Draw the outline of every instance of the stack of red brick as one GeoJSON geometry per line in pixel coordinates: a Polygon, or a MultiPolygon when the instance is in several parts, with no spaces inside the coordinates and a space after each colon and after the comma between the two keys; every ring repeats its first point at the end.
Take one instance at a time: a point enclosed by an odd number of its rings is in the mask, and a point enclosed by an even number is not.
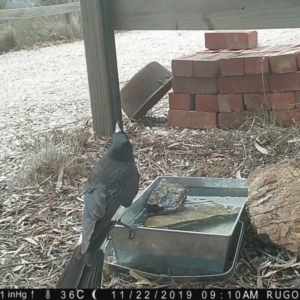
{"type": "Polygon", "coordinates": [[[247,118],[261,113],[268,114],[279,123],[286,126],[290,126],[300,121],[300,45],[274,46],[257,47],[257,31],[248,32],[210,32],[205,34],[205,46],[209,48],[191,55],[172,60],[173,86],[174,92],[169,94],[169,125],[190,128],[199,128],[203,129],[208,127],[231,128],[237,128],[243,124],[247,118]]]}

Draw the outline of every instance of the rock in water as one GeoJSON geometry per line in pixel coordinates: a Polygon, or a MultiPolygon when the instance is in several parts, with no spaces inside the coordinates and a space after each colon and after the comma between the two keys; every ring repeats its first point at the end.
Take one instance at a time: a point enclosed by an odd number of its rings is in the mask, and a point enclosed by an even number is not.
{"type": "Polygon", "coordinates": [[[246,205],[252,225],[257,232],[259,238],[264,241],[270,241],[278,245],[282,246],[291,251],[296,252],[300,252],[300,164],[300,160],[292,160],[282,163],[259,167],[251,173],[248,179],[248,200],[246,205]]]}
{"type": "Polygon", "coordinates": [[[147,210],[150,215],[157,214],[166,214],[175,212],[183,208],[183,205],[187,198],[187,190],[179,184],[171,183],[165,179],[162,179],[159,183],[157,187],[153,190],[148,200],[147,205],[147,210]]]}
{"type": "Polygon", "coordinates": [[[145,224],[146,227],[162,228],[166,227],[170,229],[188,230],[184,228],[190,228],[196,225],[199,227],[209,224],[209,219],[213,220],[222,217],[223,219],[229,216],[235,215],[236,216],[240,208],[237,209],[219,204],[208,205],[204,205],[198,204],[197,206],[193,205],[185,205],[184,210],[173,214],[153,216],[148,218],[145,224]]]}

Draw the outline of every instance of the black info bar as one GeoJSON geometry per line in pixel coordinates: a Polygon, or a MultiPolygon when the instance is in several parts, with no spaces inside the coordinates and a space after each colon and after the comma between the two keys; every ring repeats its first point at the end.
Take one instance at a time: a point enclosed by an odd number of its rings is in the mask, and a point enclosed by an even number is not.
{"type": "Polygon", "coordinates": [[[19,290],[15,289],[0,289],[0,300],[20,299],[25,300],[40,300],[44,299],[63,300],[89,299],[94,300],[147,300],[182,300],[180,299],[189,300],[232,300],[255,299],[263,300],[276,299],[299,299],[300,295],[300,290],[292,289],[281,290],[255,289],[63,289],[23,289],[19,290]]]}

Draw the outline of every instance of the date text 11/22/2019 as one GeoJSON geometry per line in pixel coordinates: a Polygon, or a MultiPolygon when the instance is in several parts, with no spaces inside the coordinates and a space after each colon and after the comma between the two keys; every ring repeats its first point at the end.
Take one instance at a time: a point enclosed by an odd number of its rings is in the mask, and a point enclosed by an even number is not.
{"type": "Polygon", "coordinates": [[[265,300],[282,299],[286,300],[291,299],[299,299],[300,295],[300,290],[287,290],[253,289],[249,290],[243,289],[193,289],[189,290],[185,289],[184,290],[176,289],[164,289],[162,290],[117,290],[111,291],[112,296],[111,300],[129,300],[133,299],[138,300],[154,300],[158,299],[165,300],[191,300],[195,299],[200,300],[242,300],[246,299],[257,300],[265,300]]]}

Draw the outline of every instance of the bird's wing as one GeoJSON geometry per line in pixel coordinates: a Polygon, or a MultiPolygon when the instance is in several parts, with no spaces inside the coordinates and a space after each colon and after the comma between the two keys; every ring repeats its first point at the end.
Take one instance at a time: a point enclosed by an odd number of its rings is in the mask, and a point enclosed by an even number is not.
{"type": "Polygon", "coordinates": [[[81,254],[85,253],[88,247],[92,234],[93,234],[95,225],[97,221],[102,219],[105,215],[107,203],[107,189],[106,185],[102,183],[99,184],[95,187],[91,187],[87,182],[86,191],[84,198],[83,221],[83,227],[81,247],[81,254]]]}
{"type": "MultiPolygon", "coordinates": [[[[108,225],[110,223],[113,216],[121,205],[125,190],[124,185],[121,180],[116,178],[112,181],[108,185],[103,182],[98,182],[97,185],[87,183],[84,198],[83,221],[83,228],[81,246],[81,254],[84,254],[87,250],[91,241],[96,241],[98,236],[103,236],[102,232],[108,225]]],[[[98,248],[102,244],[100,240],[99,241],[100,244],[96,243],[98,248]]]]}

